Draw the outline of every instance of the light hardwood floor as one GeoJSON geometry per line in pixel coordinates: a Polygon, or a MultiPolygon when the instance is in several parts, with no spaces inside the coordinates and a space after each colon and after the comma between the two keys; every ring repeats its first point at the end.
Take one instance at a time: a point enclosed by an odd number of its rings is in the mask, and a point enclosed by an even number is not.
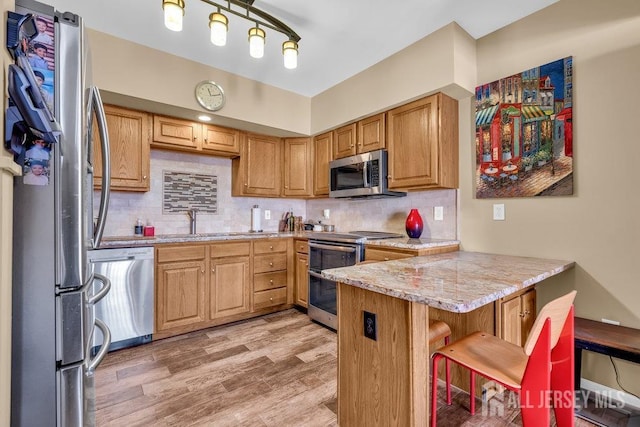
{"type": "MultiPolygon", "coordinates": [[[[109,353],[96,372],[97,426],[249,426],[253,427],[290,426],[336,426],[336,333],[310,321],[306,315],[293,309],[259,318],[157,341],[150,344],[109,353]]],[[[453,406],[447,407],[441,398],[438,416],[440,426],[501,426],[521,424],[517,410],[505,411],[504,416],[488,418],[478,413],[474,416],[469,415],[467,393],[455,392],[453,406]]],[[[576,427],[593,426],[585,421],[577,420],[576,427]]]]}

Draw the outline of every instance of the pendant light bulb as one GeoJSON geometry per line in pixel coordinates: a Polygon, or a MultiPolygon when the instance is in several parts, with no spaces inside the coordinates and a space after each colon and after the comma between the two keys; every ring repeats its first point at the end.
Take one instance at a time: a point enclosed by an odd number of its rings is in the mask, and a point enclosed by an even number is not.
{"type": "Polygon", "coordinates": [[[282,47],[284,60],[284,64],[285,68],[289,69],[293,69],[297,68],[298,45],[294,40],[289,40],[284,42],[282,47]]]}
{"type": "Polygon", "coordinates": [[[169,30],[178,32],[182,31],[184,10],[185,5],[184,0],[163,0],[162,6],[164,11],[164,24],[169,30]]]}
{"type": "Polygon", "coordinates": [[[218,11],[219,12],[211,13],[209,16],[210,37],[211,43],[217,46],[225,46],[227,41],[228,24],[228,20],[226,16],[222,14],[218,11]]]}
{"type": "Polygon", "coordinates": [[[265,37],[266,35],[264,31],[256,26],[249,30],[249,40],[250,56],[254,58],[263,58],[264,54],[265,37]]]}

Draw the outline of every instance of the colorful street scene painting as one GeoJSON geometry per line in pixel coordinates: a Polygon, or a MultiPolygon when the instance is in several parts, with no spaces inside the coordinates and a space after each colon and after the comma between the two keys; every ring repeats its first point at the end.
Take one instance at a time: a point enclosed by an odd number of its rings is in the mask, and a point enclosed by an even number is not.
{"type": "Polygon", "coordinates": [[[476,87],[475,141],[476,145],[476,198],[532,197],[537,196],[565,196],[573,194],[573,165],[572,106],[573,82],[572,56],[476,87]]]}

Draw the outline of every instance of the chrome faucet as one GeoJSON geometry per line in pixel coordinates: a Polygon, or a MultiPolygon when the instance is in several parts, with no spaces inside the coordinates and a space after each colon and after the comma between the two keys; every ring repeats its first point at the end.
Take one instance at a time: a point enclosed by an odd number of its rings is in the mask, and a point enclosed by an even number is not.
{"type": "Polygon", "coordinates": [[[197,213],[197,209],[193,208],[192,208],[187,211],[190,221],[190,234],[196,234],[196,227],[197,213]]]}

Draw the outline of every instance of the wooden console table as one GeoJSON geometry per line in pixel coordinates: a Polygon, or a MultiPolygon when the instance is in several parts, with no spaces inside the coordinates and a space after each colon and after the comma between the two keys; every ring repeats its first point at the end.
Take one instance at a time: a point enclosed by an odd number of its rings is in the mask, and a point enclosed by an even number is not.
{"type": "Polygon", "coordinates": [[[582,350],[592,351],[636,363],[640,363],[640,329],[637,329],[604,323],[592,320],[577,317],[574,319],[575,339],[575,369],[574,374],[575,384],[574,386],[576,390],[580,390],[581,368],[581,362],[582,350]]]}

